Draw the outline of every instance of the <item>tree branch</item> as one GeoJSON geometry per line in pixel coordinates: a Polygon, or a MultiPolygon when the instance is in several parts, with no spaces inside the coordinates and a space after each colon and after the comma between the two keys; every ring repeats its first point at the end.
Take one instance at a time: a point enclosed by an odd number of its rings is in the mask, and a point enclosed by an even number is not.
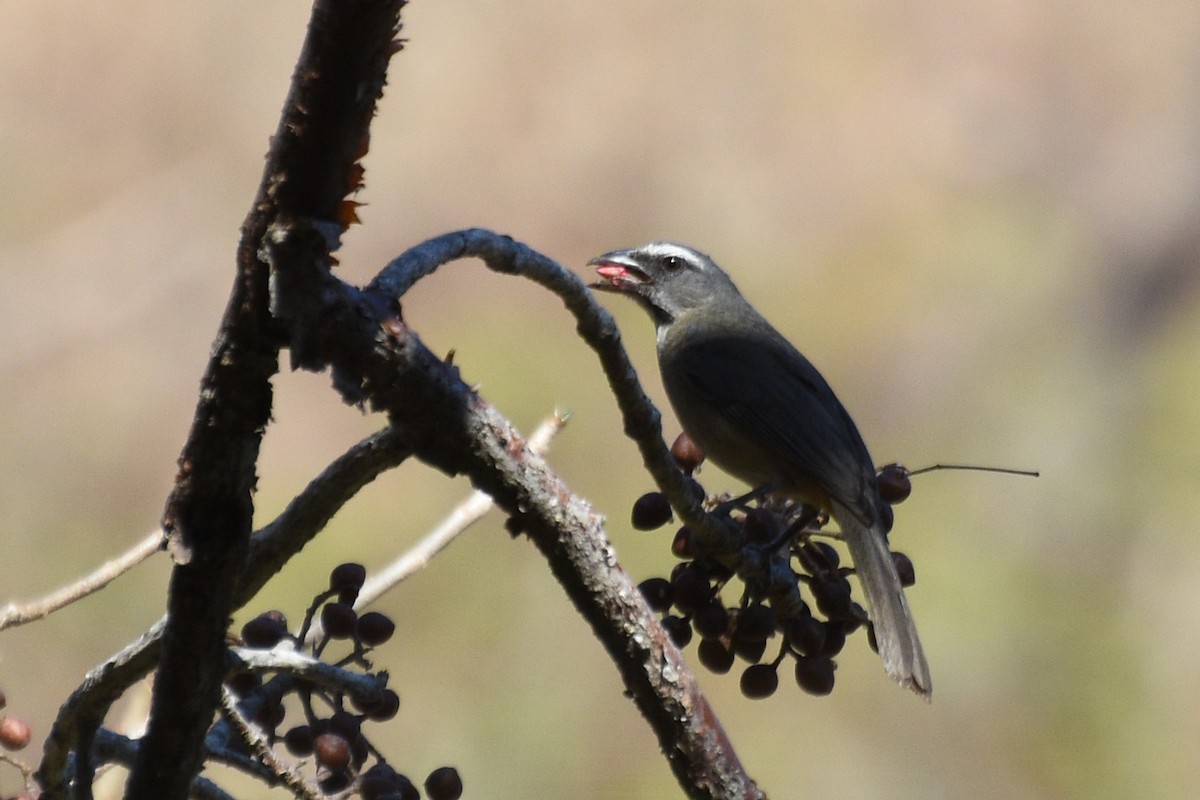
{"type": "MultiPolygon", "coordinates": [[[[163,518],[178,563],[172,574],[161,659],[154,686],[149,727],[128,784],[127,797],[137,800],[183,800],[203,760],[203,739],[219,699],[224,659],[224,637],[248,550],[252,524],[255,465],[272,404],[270,378],[277,369],[278,348],[267,300],[267,273],[258,259],[259,242],[278,213],[300,214],[324,221],[325,230],[340,232],[350,222],[343,198],[358,187],[362,175],[354,166],[367,149],[370,124],[392,54],[403,0],[317,0],[279,128],[275,135],[256,202],[243,227],[238,253],[238,276],[204,380],[194,423],[180,458],[179,476],[163,518]]],[[[76,757],[89,758],[90,751],[79,751],[76,757]]]]}
{"type": "MultiPolygon", "coordinates": [[[[404,432],[416,456],[450,474],[465,474],[507,512],[546,557],[553,573],[613,658],[635,702],[651,724],[680,783],[691,796],[704,798],[759,797],[763,795],[744,771],[713,712],[683,660],[628,575],[621,568],[603,530],[603,519],[571,492],[499,413],[460,379],[455,367],[437,358],[400,319],[386,276],[361,292],[335,279],[328,270],[320,231],[302,219],[276,225],[263,248],[275,276],[273,304],[292,331],[292,362],[313,370],[332,364],[336,384],[348,400],[386,412],[395,427],[404,432]]],[[[582,284],[559,266],[508,239],[483,231],[468,231],[421,245],[416,261],[441,258],[443,252],[490,253],[504,271],[514,271],[512,257],[518,256],[546,268],[533,274],[546,281],[573,279],[579,288],[572,301],[593,306],[596,318],[609,324],[599,333],[616,338],[611,319],[589,300],[582,284]],[[510,260],[484,249],[497,246],[510,260]]],[[[658,419],[647,401],[626,424],[638,429],[638,444],[654,458],[654,469],[682,497],[684,483],[662,443],[658,419]],[[645,442],[652,433],[661,454],[645,442]]],[[[686,505],[704,518],[694,497],[686,505]]],[[[606,355],[613,366],[620,367],[622,358],[606,355]]],[[[628,381],[636,386],[631,367],[628,381]]]]}

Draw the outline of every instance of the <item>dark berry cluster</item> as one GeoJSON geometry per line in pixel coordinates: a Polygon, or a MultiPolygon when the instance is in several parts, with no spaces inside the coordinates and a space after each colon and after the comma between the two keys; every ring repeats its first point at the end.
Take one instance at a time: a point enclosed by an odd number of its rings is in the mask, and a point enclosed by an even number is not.
{"type": "MultiPolygon", "coordinates": [[[[728,497],[708,497],[693,477],[693,485],[707,508],[726,514],[741,530],[746,547],[786,560],[806,599],[789,609],[787,615],[780,614],[754,585],[740,579],[725,561],[705,556],[688,527],[678,527],[670,549],[679,560],[668,578],[654,577],[643,581],[639,587],[651,607],[662,614],[662,626],[681,649],[698,636],[697,657],[706,668],[721,675],[730,672],[739,659],[748,665],[741,672],[740,686],[745,697],[765,698],[777,690],[779,667],[791,658],[797,686],[813,695],[827,695],[833,690],[836,659],[850,635],[864,626],[874,647],[867,611],[854,599],[850,577],[854,569],[844,565],[838,550],[821,530],[828,518],[810,508],[790,501],[759,500],[754,507],[730,502],[728,497]],[[768,656],[770,640],[779,642],[768,656]]],[[[641,531],[660,528],[672,520],[672,510],[664,494],[652,492],[639,497],[632,509],[632,525],[641,531]]],[[[907,470],[895,464],[883,468],[876,478],[886,507],[885,526],[890,529],[891,505],[903,501],[911,491],[907,470]]],[[[702,452],[684,433],[672,445],[672,455],[690,477],[703,460],[702,452]]],[[[901,553],[893,553],[902,582],[906,587],[915,581],[912,561],[901,553]]]]}
{"type": "MultiPolygon", "coordinates": [[[[228,685],[238,699],[238,707],[263,731],[270,746],[280,744],[295,758],[311,759],[318,788],[328,795],[350,791],[368,800],[418,800],[422,793],[410,779],[390,766],[364,733],[363,723],[388,721],[397,715],[400,701],[397,692],[386,687],[387,672],[374,670],[367,656],[371,648],[389,641],[396,627],[390,618],[379,612],[358,613],[353,607],[367,575],[364,566],[347,562],[332,570],[328,588],[317,595],[308,609],[298,634],[290,635],[284,614],[270,610],[245,623],[240,634],[246,648],[270,650],[286,640],[300,651],[310,639],[312,656],[349,674],[371,676],[376,680],[362,684],[326,682],[279,667],[264,680],[261,670],[240,670],[229,677],[228,685]],[[334,660],[329,656],[330,643],[337,641],[349,643],[351,651],[334,660]],[[279,735],[278,731],[290,714],[299,712],[304,719],[279,735]],[[319,635],[310,636],[319,619],[319,635]]],[[[455,768],[443,767],[431,772],[424,785],[429,800],[456,800],[462,795],[462,783],[455,768]]],[[[244,742],[240,746],[243,751],[250,750],[244,742]]]]}

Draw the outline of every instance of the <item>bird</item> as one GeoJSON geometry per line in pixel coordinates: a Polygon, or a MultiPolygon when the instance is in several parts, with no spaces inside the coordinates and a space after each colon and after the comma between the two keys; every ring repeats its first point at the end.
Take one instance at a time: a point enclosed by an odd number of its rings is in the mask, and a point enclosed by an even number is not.
{"type": "Polygon", "coordinates": [[[635,248],[611,251],[588,261],[601,278],[591,288],[629,296],[649,313],[656,327],[657,357],[665,393],[682,427],[711,461],[761,494],[779,495],[827,512],[838,523],[866,598],[880,656],[887,673],[901,685],[929,700],[932,689],[929,667],[887,541],[886,506],[879,493],[873,461],[853,419],[818,370],[744,298],[728,275],[706,254],[681,244],[658,240],[635,248]]]}

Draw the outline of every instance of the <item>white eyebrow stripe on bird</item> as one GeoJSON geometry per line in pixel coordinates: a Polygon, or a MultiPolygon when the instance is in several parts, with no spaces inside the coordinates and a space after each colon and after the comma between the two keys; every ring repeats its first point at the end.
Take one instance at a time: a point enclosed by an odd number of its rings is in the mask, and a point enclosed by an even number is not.
{"type": "Polygon", "coordinates": [[[661,241],[649,243],[640,249],[648,255],[654,257],[676,256],[690,263],[696,263],[707,256],[691,248],[672,242],[661,241]]]}

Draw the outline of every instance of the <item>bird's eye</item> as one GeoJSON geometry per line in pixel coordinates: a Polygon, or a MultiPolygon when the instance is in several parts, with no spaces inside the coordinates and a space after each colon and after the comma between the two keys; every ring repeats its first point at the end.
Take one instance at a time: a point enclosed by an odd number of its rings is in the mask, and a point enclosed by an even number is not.
{"type": "Polygon", "coordinates": [[[662,267],[669,272],[677,272],[684,268],[685,264],[684,259],[678,256],[665,256],[662,260],[662,267]]]}

